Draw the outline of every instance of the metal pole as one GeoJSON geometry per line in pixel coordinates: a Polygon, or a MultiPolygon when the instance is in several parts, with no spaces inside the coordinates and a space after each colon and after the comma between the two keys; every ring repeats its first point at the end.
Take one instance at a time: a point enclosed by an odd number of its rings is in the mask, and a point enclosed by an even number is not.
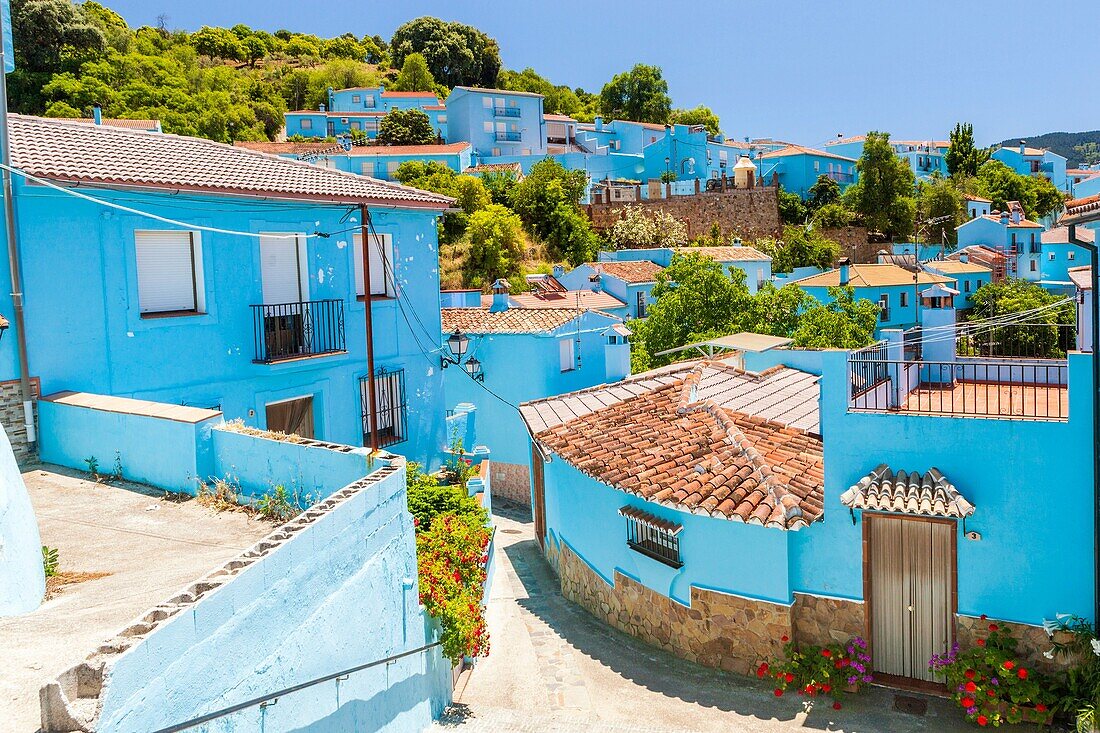
{"type": "Polygon", "coordinates": [[[1089,243],[1078,239],[1076,235],[1076,225],[1069,224],[1069,242],[1090,251],[1091,257],[1090,280],[1092,307],[1091,340],[1092,374],[1092,434],[1094,510],[1094,626],[1100,633],[1100,358],[1098,358],[1098,347],[1100,340],[1100,271],[1098,270],[1100,250],[1095,242],[1089,243]]]}
{"type": "MultiPolygon", "coordinates": [[[[29,375],[28,355],[23,304],[20,255],[15,218],[14,195],[10,167],[11,163],[8,127],[8,105],[4,51],[2,42],[0,42],[0,162],[3,166],[2,177],[2,193],[4,200],[8,256],[12,292],[13,312],[20,376],[20,386],[28,448],[33,452],[37,440],[34,420],[32,387],[29,375]]],[[[4,29],[0,26],[0,39],[4,29]]]]}
{"type": "Polygon", "coordinates": [[[369,247],[369,213],[366,204],[360,204],[361,224],[361,252],[364,290],[366,352],[367,366],[369,430],[369,446],[372,453],[378,451],[377,405],[374,358],[372,310],[369,247]]]}

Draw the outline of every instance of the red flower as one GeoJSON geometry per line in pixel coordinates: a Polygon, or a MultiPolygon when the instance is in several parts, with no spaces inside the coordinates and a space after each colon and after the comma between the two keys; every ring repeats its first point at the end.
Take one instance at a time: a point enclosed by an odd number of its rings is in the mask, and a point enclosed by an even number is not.
{"type": "Polygon", "coordinates": [[[827,684],[822,684],[824,685],[820,685],[821,692],[828,693],[831,691],[831,685],[827,684]]]}
{"type": "Polygon", "coordinates": [[[793,682],[794,680],[794,674],[789,672],[785,674],[785,680],[788,684],[793,682]]]}
{"type": "Polygon", "coordinates": [[[783,690],[778,688],[777,687],[774,691],[774,695],[777,697],[781,697],[783,694],[783,690]]]}
{"type": "Polygon", "coordinates": [[[826,648],[821,650],[821,655],[825,657],[831,657],[832,653],[832,651],[826,648]]]}
{"type": "Polygon", "coordinates": [[[964,686],[965,691],[971,693],[977,691],[977,685],[972,681],[967,681],[964,686]]]}
{"type": "Polygon", "coordinates": [[[789,641],[789,637],[787,635],[783,635],[781,638],[781,641],[785,643],[789,641]]]}
{"type": "Polygon", "coordinates": [[[980,616],[980,620],[985,620],[988,618],[986,614],[981,614],[980,616]]]}
{"type": "Polygon", "coordinates": [[[969,708],[975,706],[975,700],[971,697],[965,697],[960,700],[960,705],[964,708],[969,708]]]}
{"type": "Polygon", "coordinates": [[[998,630],[998,628],[999,628],[997,624],[989,624],[988,629],[990,632],[994,632],[998,630]]]}
{"type": "Polygon", "coordinates": [[[1022,680],[1027,678],[1028,674],[1027,670],[1024,668],[1020,668],[1017,672],[1018,678],[1022,680]]]}
{"type": "Polygon", "coordinates": [[[761,664],[758,668],[757,673],[758,678],[762,678],[768,673],[769,666],[766,662],[761,664]]]}
{"type": "Polygon", "coordinates": [[[988,718],[984,715],[979,715],[976,720],[979,726],[986,726],[988,723],[988,718]]]}
{"type": "Polygon", "coordinates": [[[1015,666],[1015,662],[1010,660],[1011,661],[1005,661],[1003,665],[1006,670],[1012,670],[1015,666]]]}
{"type": "Polygon", "coordinates": [[[833,705],[832,706],[834,710],[839,710],[843,707],[839,701],[834,701],[833,705]]]}
{"type": "Polygon", "coordinates": [[[978,646],[983,647],[984,647],[986,643],[984,639],[977,639],[976,642],[978,646]]]}
{"type": "Polygon", "coordinates": [[[976,674],[973,669],[968,669],[964,672],[964,676],[969,680],[973,680],[976,674]]]}
{"type": "Polygon", "coordinates": [[[836,661],[833,666],[837,669],[842,669],[843,665],[841,661],[836,661]]]}
{"type": "Polygon", "coordinates": [[[991,698],[995,696],[995,692],[991,689],[987,689],[986,692],[987,696],[991,698]]]}
{"type": "Polygon", "coordinates": [[[1041,712],[1046,712],[1047,708],[1046,704],[1038,703],[1035,706],[1035,710],[1038,712],[1043,713],[1041,712]]]}

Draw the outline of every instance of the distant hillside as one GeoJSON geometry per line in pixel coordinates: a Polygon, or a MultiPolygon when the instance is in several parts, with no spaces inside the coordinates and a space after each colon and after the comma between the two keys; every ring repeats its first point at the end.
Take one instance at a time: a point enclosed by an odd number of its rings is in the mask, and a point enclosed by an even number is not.
{"type": "Polygon", "coordinates": [[[1048,149],[1067,158],[1069,168],[1076,168],[1082,165],[1100,162],[1100,130],[1088,132],[1054,132],[1033,136],[1022,136],[1005,140],[1000,145],[1007,147],[1017,146],[1021,140],[1025,140],[1028,146],[1048,149]]]}

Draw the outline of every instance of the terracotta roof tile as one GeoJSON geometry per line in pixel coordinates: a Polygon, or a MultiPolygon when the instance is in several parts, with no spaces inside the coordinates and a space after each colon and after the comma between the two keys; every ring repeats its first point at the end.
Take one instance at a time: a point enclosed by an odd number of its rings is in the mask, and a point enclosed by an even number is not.
{"type": "Polygon", "coordinates": [[[598,271],[619,279],[627,283],[634,284],[655,282],[657,274],[665,270],[661,265],[645,260],[637,261],[620,261],[592,262],[587,264],[598,271]]]}
{"type": "Polygon", "coordinates": [[[537,293],[533,292],[510,295],[510,300],[516,309],[555,309],[568,308],[586,310],[601,310],[623,308],[626,304],[608,293],[589,290],[567,290],[537,293]]]}
{"type": "MultiPolygon", "coordinates": [[[[851,264],[849,268],[849,285],[853,287],[883,287],[914,284],[914,273],[894,264],[851,264]]],[[[829,271],[794,281],[798,285],[804,287],[832,287],[839,286],[839,269],[834,269],[829,271]]],[[[952,278],[921,272],[918,276],[918,284],[928,284],[953,282],[952,278]]]]}
{"type": "Polygon", "coordinates": [[[973,515],[975,508],[938,469],[932,468],[923,474],[902,471],[894,472],[886,464],[881,464],[842,494],[839,501],[848,508],[927,516],[962,518],[973,515]]]}
{"type": "Polygon", "coordinates": [[[842,160],[847,162],[856,163],[856,159],[850,158],[833,153],[819,150],[799,145],[792,144],[782,149],[763,153],[760,157],[764,159],[772,158],[785,157],[796,155],[809,155],[842,160]]]}
{"type": "Polygon", "coordinates": [[[1078,266],[1067,270],[1070,279],[1078,289],[1085,290],[1091,290],[1091,266],[1078,266]]]}
{"type": "Polygon", "coordinates": [[[551,332],[583,316],[586,311],[580,309],[558,308],[523,309],[514,307],[503,311],[493,312],[486,308],[441,308],[442,331],[448,333],[457,329],[465,333],[479,334],[488,333],[542,333],[551,332]]]}
{"type": "Polygon", "coordinates": [[[739,246],[689,247],[678,247],[673,250],[681,254],[699,254],[720,262],[747,261],[770,261],[771,257],[750,246],[744,245],[739,246]]]}
{"type": "Polygon", "coordinates": [[[391,91],[387,90],[382,92],[381,96],[384,98],[430,98],[438,100],[438,96],[435,92],[425,91],[391,91]]]}
{"type": "Polygon", "coordinates": [[[1063,224],[1087,222],[1100,220],[1100,194],[1096,194],[1091,196],[1072,200],[1066,203],[1066,207],[1064,215],[1061,221],[1063,224]]]}
{"type": "Polygon", "coordinates": [[[991,269],[984,265],[973,261],[964,263],[958,260],[944,259],[946,260],[934,260],[923,263],[925,267],[945,275],[962,274],[986,274],[991,273],[991,269]]]}
{"type": "MultiPolygon", "coordinates": [[[[1069,243],[1069,226],[1058,226],[1054,228],[1041,233],[1041,243],[1069,243]]],[[[1095,231],[1082,227],[1076,229],[1076,235],[1077,239],[1090,243],[1095,242],[1095,231]]]]}
{"type": "Polygon", "coordinates": [[[453,201],[448,197],[345,172],[338,171],[204,139],[58,121],[12,114],[9,123],[13,165],[29,174],[49,179],[215,193],[258,194],[271,197],[346,203],[377,203],[444,208],[453,201]]]}
{"type": "Polygon", "coordinates": [[[700,362],[687,371],[667,373],[657,386],[534,434],[538,442],[587,475],[614,488],[654,502],[697,513],[781,529],[799,529],[822,517],[823,510],[823,452],[820,438],[782,422],[722,407],[715,398],[697,399],[699,384],[716,381],[715,375],[727,374],[730,380],[742,381],[746,373],[715,362],[700,362]]]}

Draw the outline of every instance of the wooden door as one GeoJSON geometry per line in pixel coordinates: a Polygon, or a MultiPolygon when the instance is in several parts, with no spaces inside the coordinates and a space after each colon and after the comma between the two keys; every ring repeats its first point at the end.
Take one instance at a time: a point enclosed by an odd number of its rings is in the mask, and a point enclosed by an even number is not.
{"type": "Polygon", "coordinates": [[[918,518],[901,518],[867,514],[864,519],[868,543],[867,576],[873,667],[877,673],[932,682],[941,681],[928,670],[929,658],[948,651],[954,634],[955,591],[955,523],[918,518]]]}
{"type": "Polygon", "coordinates": [[[544,542],[546,533],[544,487],[544,465],[543,458],[532,441],[531,450],[531,461],[533,488],[532,507],[536,539],[540,547],[545,548],[544,542]]]}

